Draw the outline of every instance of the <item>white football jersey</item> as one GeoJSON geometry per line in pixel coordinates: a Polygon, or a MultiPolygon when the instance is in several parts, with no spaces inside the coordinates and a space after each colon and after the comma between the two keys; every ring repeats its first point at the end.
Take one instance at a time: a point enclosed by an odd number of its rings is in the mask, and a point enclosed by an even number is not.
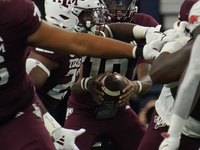
{"type": "MultiPolygon", "coordinates": [[[[164,85],[161,92],[159,97],[155,104],[155,108],[158,114],[161,118],[163,122],[164,123],[166,123],[169,127],[171,119],[170,121],[170,119],[172,115],[174,107],[174,99],[171,93],[171,91],[168,85],[164,85]]],[[[199,131],[200,125],[200,121],[198,121],[191,117],[190,116],[186,122],[185,126],[183,128],[182,133],[187,136],[195,138],[200,138],[200,129],[199,131]]]]}
{"type": "Polygon", "coordinates": [[[165,85],[164,85],[162,89],[159,97],[155,104],[155,108],[157,112],[164,122],[168,125],[170,125],[170,119],[172,115],[173,111],[174,103],[174,99],[171,93],[171,92],[170,88],[165,85]]]}

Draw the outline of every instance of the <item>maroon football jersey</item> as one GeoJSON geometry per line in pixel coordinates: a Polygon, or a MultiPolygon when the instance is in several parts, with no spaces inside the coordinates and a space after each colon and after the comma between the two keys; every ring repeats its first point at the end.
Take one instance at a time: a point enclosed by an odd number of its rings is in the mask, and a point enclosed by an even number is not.
{"type": "MultiPolygon", "coordinates": [[[[126,58],[120,59],[105,59],[97,58],[87,57],[84,63],[83,76],[84,77],[94,77],[101,73],[107,72],[114,73],[112,72],[117,72],[131,80],[132,80],[134,76],[133,75],[134,70],[137,64],[142,63],[152,63],[152,61],[149,61],[141,59],[130,59],[126,58]]],[[[84,94],[76,94],[72,92],[70,97],[69,98],[69,102],[70,104],[74,104],[81,107],[87,108],[93,111],[96,107],[94,106],[99,106],[94,101],[91,96],[89,92],[88,92],[84,94]]],[[[148,26],[152,26],[154,27],[158,25],[158,24],[155,19],[148,15],[140,13],[135,13],[131,23],[134,23],[139,25],[148,26]]],[[[145,44],[145,39],[136,40],[137,45],[138,44],[145,44]]]]}
{"type": "Polygon", "coordinates": [[[37,93],[40,98],[47,109],[48,111],[53,110],[64,97],[70,88],[78,78],[79,73],[83,60],[84,62],[85,57],[78,56],[70,54],[60,54],[45,50],[36,48],[31,49],[36,53],[37,53],[55,61],[59,63],[59,65],[57,69],[51,71],[50,75],[47,79],[43,86],[38,89],[37,88],[37,93]]]}
{"type": "Polygon", "coordinates": [[[0,2],[0,119],[0,123],[4,123],[9,119],[15,116],[17,112],[21,110],[26,106],[30,104],[35,98],[35,93],[33,84],[30,79],[28,75],[26,74],[25,65],[26,58],[25,51],[27,44],[27,37],[36,31],[39,27],[41,23],[40,15],[38,10],[30,0],[21,0],[20,2],[17,0],[5,0],[0,2]]]}

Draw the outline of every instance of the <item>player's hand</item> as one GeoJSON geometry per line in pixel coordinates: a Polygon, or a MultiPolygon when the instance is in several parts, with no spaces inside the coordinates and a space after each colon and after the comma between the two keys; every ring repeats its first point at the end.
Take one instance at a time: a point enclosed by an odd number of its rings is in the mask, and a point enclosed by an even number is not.
{"type": "Polygon", "coordinates": [[[174,136],[176,135],[172,136],[171,134],[171,136],[167,133],[162,133],[162,136],[165,138],[159,147],[159,150],[178,150],[178,148],[180,144],[180,136],[174,136]]]}
{"type": "Polygon", "coordinates": [[[123,90],[123,94],[119,97],[119,103],[118,101],[119,105],[119,106],[123,106],[124,105],[132,98],[134,94],[136,94],[135,90],[136,92],[136,84],[135,84],[131,81],[125,77],[121,75],[116,72],[113,73],[120,76],[123,78],[127,85],[123,90]]]}
{"type": "Polygon", "coordinates": [[[164,32],[160,32],[160,27],[162,26],[158,25],[157,27],[150,27],[147,31],[145,36],[146,38],[146,42],[147,44],[151,42],[151,41],[158,40],[165,42],[173,41],[173,39],[177,37],[177,34],[174,33],[177,32],[171,29],[168,30],[164,32]]]}
{"type": "Polygon", "coordinates": [[[172,41],[165,44],[162,49],[161,52],[167,52],[171,53],[176,52],[176,51],[181,49],[184,45],[186,45],[190,38],[186,31],[186,27],[188,23],[184,21],[180,22],[180,21],[176,22],[174,24],[174,30],[175,30],[178,37],[176,38],[172,41]]]}
{"type": "Polygon", "coordinates": [[[146,39],[146,43],[150,43],[149,42],[156,39],[158,35],[159,37],[162,33],[161,31],[160,33],[161,25],[157,25],[156,27],[149,27],[147,30],[145,35],[146,39]]]}
{"type": "Polygon", "coordinates": [[[153,40],[149,40],[145,46],[144,45],[143,52],[143,58],[147,60],[151,60],[157,58],[157,56],[161,53],[159,53],[163,47],[167,42],[172,41],[176,38],[178,37],[178,36],[175,29],[170,29],[163,33],[159,32],[161,33],[155,33],[157,34],[154,38],[152,37],[153,40]]]}
{"type": "Polygon", "coordinates": [[[54,145],[56,149],[57,150],[79,150],[79,148],[75,145],[75,141],[76,137],[84,133],[86,130],[82,128],[83,129],[77,130],[75,130],[63,128],[60,128],[56,130],[53,134],[54,141],[54,145]]]}
{"type": "Polygon", "coordinates": [[[189,23],[185,21],[178,21],[174,23],[173,28],[176,30],[179,37],[182,36],[189,36],[189,34],[186,30],[188,25],[189,25],[189,23]]]}
{"type": "Polygon", "coordinates": [[[111,73],[102,73],[95,77],[90,79],[88,82],[88,89],[90,93],[93,98],[93,99],[96,103],[100,105],[101,104],[103,100],[104,92],[100,91],[97,87],[98,86],[104,86],[104,84],[98,80],[100,80],[100,79],[109,74],[111,73]]]}

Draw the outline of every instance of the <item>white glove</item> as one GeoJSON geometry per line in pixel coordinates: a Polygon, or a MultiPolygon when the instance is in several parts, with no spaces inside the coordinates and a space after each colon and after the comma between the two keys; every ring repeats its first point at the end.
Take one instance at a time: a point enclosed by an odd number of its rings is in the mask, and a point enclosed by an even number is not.
{"type": "Polygon", "coordinates": [[[185,36],[184,37],[180,37],[175,39],[174,41],[166,43],[163,47],[161,51],[162,52],[160,53],[165,52],[173,53],[179,50],[185,45],[186,45],[190,38],[185,36]]]}
{"type": "MultiPolygon", "coordinates": [[[[171,53],[176,52],[176,51],[181,49],[184,45],[186,45],[190,38],[187,33],[186,31],[186,27],[188,24],[188,22],[184,21],[180,22],[180,21],[176,22],[174,24],[174,31],[177,32],[173,34],[175,34],[179,37],[176,38],[172,41],[165,44],[161,51],[161,53],[163,52],[167,52],[171,53]]],[[[170,30],[173,31],[173,29],[170,30]]],[[[168,32],[167,30],[166,32],[168,32]]]]}
{"type": "Polygon", "coordinates": [[[148,43],[153,40],[154,40],[159,36],[161,36],[159,35],[163,33],[161,31],[160,33],[161,25],[157,25],[156,27],[149,27],[146,31],[145,37],[146,39],[146,43],[148,43]]]}
{"type": "Polygon", "coordinates": [[[180,136],[174,136],[176,135],[172,136],[171,134],[171,136],[167,133],[162,133],[162,135],[165,139],[163,141],[160,145],[159,148],[159,150],[178,150],[178,148],[180,144],[180,136]]]}
{"type": "Polygon", "coordinates": [[[165,43],[166,42],[161,42],[160,39],[155,39],[157,40],[154,40],[148,43],[143,47],[144,46],[136,46],[134,47],[132,52],[133,56],[133,58],[137,58],[141,59],[150,60],[156,59],[157,57],[160,53],[159,51],[160,51],[165,43]]]}
{"type": "Polygon", "coordinates": [[[84,133],[86,130],[82,128],[83,129],[75,130],[63,128],[61,128],[57,129],[54,133],[53,131],[54,145],[57,150],[79,150],[79,148],[75,145],[75,141],[76,137],[84,133]]]}
{"type": "Polygon", "coordinates": [[[161,53],[159,53],[165,44],[166,43],[170,41],[172,41],[177,37],[176,32],[174,29],[170,29],[156,37],[156,38],[145,45],[143,49],[143,55],[144,59],[149,60],[157,58],[157,56],[161,53]]]}
{"type": "Polygon", "coordinates": [[[85,129],[75,130],[63,128],[60,125],[47,111],[43,116],[45,126],[49,133],[52,138],[53,136],[55,148],[58,150],[79,150],[77,146],[75,145],[75,141],[76,137],[84,133],[85,131],[85,129]]]}
{"type": "Polygon", "coordinates": [[[173,28],[176,30],[179,37],[182,36],[189,36],[189,34],[186,30],[186,29],[189,24],[188,22],[184,21],[178,21],[174,23],[173,28]]]}
{"type": "Polygon", "coordinates": [[[159,54],[160,54],[159,50],[162,48],[163,44],[157,42],[157,40],[153,40],[155,41],[152,41],[144,46],[143,49],[143,58],[146,60],[151,60],[156,59],[159,54]]]}

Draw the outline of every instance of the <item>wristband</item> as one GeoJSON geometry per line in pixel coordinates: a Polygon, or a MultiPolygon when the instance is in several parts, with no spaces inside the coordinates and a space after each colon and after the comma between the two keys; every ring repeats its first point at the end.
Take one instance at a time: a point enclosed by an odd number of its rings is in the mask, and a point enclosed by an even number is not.
{"type": "Polygon", "coordinates": [[[132,32],[133,32],[133,36],[137,39],[145,38],[145,36],[146,32],[149,27],[139,26],[141,25],[136,25],[135,27],[134,25],[132,32]]]}
{"type": "Polygon", "coordinates": [[[54,131],[62,127],[60,125],[47,111],[43,116],[44,124],[51,137],[52,137],[54,131]]]}
{"type": "Polygon", "coordinates": [[[138,89],[137,88],[136,94],[140,93],[142,90],[142,85],[140,81],[134,81],[134,82],[136,85],[138,89]]]}
{"type": "Polygon", "coordinates": [[[90,79],[93,77],[86,77],[88,78],[83,78],[81,81],[81,88],[85,91],[89,91],[87,87],[87,84],[89,80],[90,79]]]}
{"type": "Polygon", "coordinates": [[[143,54],[143,47],[145,46],[141,45],[137,45],[139,46],[134,46],[132,52],[132,54],[133,58],[142,59],[144,59],[143,54]]]}

